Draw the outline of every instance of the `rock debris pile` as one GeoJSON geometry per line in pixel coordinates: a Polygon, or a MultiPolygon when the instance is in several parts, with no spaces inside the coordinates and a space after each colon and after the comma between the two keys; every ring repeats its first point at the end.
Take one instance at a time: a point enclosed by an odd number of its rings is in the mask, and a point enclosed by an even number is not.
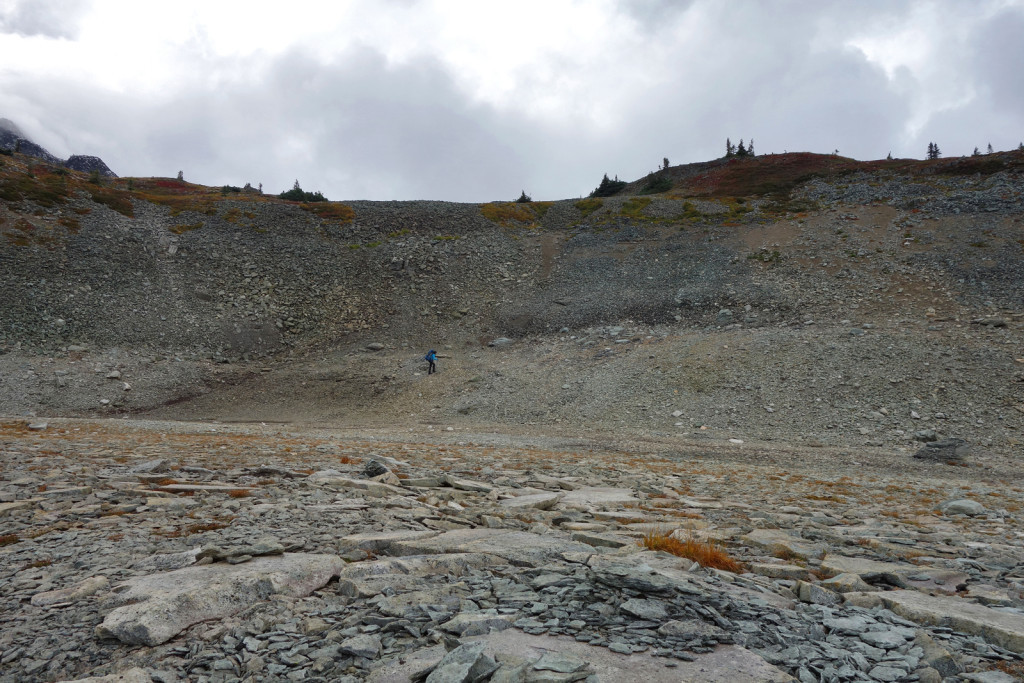
{"type": "Polygon", "coordinates": [[[1024,534],[1020,531],[1021,481],[990,481],[973,469],[923,461],[913,477],[887,468],[883,459],[854,464],[833,461],[834,452],[771,454],[694,444],[671,452],[605,452],[588,444],[526,439],[496,447],[487,436],[459,434],[417,442],[393,433],[344,437],[315,431],[283,432],[274,427],[52,420],[45,423],[0,422],[0,521],[3,529],[0,570],[0,681],[100,680],[105,681],[584,681],[1012,681],[1024,668],[1024,534]],[[644,538],[715,550],[740,563],[739,573],[719,570],[679,555],[645,549],[644,538]]]}

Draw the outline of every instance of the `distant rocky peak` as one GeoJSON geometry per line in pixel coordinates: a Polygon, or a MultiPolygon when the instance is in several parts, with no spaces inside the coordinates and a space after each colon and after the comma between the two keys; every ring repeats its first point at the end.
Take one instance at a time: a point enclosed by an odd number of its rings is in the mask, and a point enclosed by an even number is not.
{"type": "Polygon", "coordinates": [[[0,118],[0,149],[15,150],[25,155],[41,159],[46,162],[57,165],[62,165],[70,169],[90,173],[94,171],[98,172],[101,176],[113,178],[119,177],[98,157],[85,155],[73,155],[65,161],[57,157],[44,148],[28,139],[17,125],[9,119],[0,118]]]}
{"type": "Polygon", "coordinates": [[[73,155],[64,162],[64,166],[70,169],[87,173],[98,172],[100,176],[111,178],[118,177],[105,163],[102,159],[96,156],[84,155],[73,155]]]}

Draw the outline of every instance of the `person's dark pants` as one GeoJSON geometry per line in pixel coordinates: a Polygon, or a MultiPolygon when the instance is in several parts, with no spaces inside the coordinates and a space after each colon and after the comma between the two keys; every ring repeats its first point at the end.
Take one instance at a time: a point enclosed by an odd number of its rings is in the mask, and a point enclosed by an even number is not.
{"type": "Polygon", "coordinates": [[[427,361],[429,362],[428,375],[436,372],[436,366],[435,362],[431,360],[432,361],[427,361]]]}

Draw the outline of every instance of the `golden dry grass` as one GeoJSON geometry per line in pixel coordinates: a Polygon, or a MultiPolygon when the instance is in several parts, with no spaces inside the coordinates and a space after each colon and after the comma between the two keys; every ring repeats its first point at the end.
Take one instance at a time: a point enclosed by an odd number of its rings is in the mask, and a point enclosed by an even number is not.
{"type": "Polygon", "coordinates": [[[678,539],[662,531],[653,530],[643,536],[638,544],[651,550],[662,551],[697,562],[702,566],[737,573],[743,571],[743,565],[729,555],[712,540],[700,541],[691,533],[683,540],[678,539]]]}

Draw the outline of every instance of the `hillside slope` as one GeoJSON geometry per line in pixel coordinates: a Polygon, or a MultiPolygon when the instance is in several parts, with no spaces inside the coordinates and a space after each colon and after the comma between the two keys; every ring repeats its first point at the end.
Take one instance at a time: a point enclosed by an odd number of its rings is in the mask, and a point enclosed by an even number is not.
{"type": "Polygon", "coordinates": [[[861,162],[820,155],[781,155],[666,169],[674,188],[662,195],[521,204],[457,204],[423,201],[296,204],[232,188],[207,188],[169,179],[117,179],[94,185],[83,175],[19,155],[0,157],[0,286],[13,296],[0,297],[0,413],[143,415],[178,418],[317,421],[333,424],[529,425],[571,432],[781,440],[910,448],[929,431],[968,439],[994,455],[1017,449],[1022,420],[1024,292],[1024,155],[1008,153],[964,160],[861,162]],[[427,378],[418,358],[430,347],[439,349],[441,374],[427,378]]]}

